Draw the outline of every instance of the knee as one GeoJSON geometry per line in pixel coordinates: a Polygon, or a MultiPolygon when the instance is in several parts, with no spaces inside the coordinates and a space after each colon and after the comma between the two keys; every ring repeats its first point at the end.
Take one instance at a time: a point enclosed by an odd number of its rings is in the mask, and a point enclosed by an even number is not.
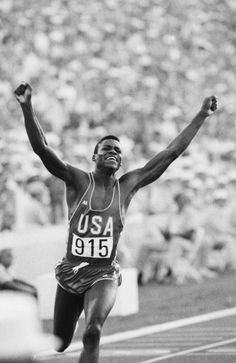
{"type": "Polygon", "coordinates": [[[54,328],[53,334],[58,340],[58,341],[55,347],[55,350],[60,353],[65,351],[68,346],[70,345],[72,338],[72,336],[61,331],[57,330],[54,328]]]}
{"type": "Polygon", "coordinates": [[[101,330],[102,328],[100,324],[96,323],[92,324],[90,324],[86,329],[83,336],[83,344],[88,348],[92,348],[96,347],[99,343],[101,335],[101,330]]]}

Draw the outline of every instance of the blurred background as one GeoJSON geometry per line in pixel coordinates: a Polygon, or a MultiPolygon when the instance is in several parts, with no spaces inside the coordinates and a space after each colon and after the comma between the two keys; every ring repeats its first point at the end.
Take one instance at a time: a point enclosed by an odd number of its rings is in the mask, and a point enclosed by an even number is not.
{"type": "MultiPolygon", "coordinates": [[[[119,174],[140,166],[168,145],[200,109],[204,97],[216,94],[219,100],[219,110],[212,118],[208,119],[187,151],[168,170],[158,181],[138,193],[131,204],[119,252],[119,256],[122,266],[138,268],[138,283],[145,284],[152,280],[162,283],[172,281],[177,284],[184,284],[189,280],[200,282],[206,278],[215,278],[223,271],[236,269],[236,172],[235,168],[236,154],[235,122],[236,108],[235,92],[236,84],[236,33],[235,28],[236,4],[234,0],[178,0],[174,1],[160,0],[82,0],[26,1],[0,0],[0,54],[0,120],[0,235],[2,241],[10,239],[15,247],[21,242],[36,240],[36,244],[54,240],[61,249],[58,255],[54,252],[55,260],[62,252],[66,239],[66,214],[63,183],[50,175],[33,152],[26,137],[21,110],[13,95],[13,91],[21,81],[28,81],[33,87],[33,106],[49,143],[63,159],[85,170],[92,170],[92,154],[95,143],[106,134],[114,134],[120,138],[124,152],[123,168],[119,174]],[[38,235],[32,232],[36,227],[38,235]]],[[[31,267],[41,273],[51,271],[53,266],[46,251],[45,256],[37,263],[30,258],[31,267]]],[[[32,280],[35,275],[27,271],[23,262],[17,272],[32,280]]]]}

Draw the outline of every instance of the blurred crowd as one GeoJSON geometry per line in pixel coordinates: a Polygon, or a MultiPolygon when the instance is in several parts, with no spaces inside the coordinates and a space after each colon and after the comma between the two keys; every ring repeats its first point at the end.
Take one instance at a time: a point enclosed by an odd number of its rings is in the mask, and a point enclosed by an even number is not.
{"type": "MultiPolygon", "coordinates": [[[[192,269],[190,275],[197,281],[212,268],[218,252],[226,253],[233,245],[235,223],[233,214],[236,185],[235,166],[236,159],[235,124],[236,105],[235,100],[236,41],[234,28],[236,8],[233,0],[176,1],[154,0],[127,1],[99,0],[73,0],[35,1],[17,2],[13,0],[1,0],[0,5],[0,22],[1,26],[0,43],[1,60],[0,69],[0,132],[0,231],[25,229],[29,226],[63,223],[66,219],[63,183],[48,174],[30,148],[23,125],[21,112],[13,96],[13,90],[23,79],[33,86],[33,105],[49,143],[63,159],[86,170],[92,170],[91,158],[94,146],[101,136],[112,133],[120,137],[124,152],[123,172],[141,166],[155,154],[167,146],[199,109],[204,97],[216,93],[219,98],[220,109],[214,119],[207,122],[187,152],[171,166],[159,182],[150,186],[147,192],[140,191],[132,205],[129,218],[134,218],[139,212],[143,219],[148,218],[156,228],[157,237],[144,237],[145,245],[152,240],[157,244],[164,242],[162,248],[171,252],[163,252],[163,269],[154,261],[157,279],[164,281],[168,276],[177,274],[178,267],[173,268],[172,248],[192,269]],[[176,236],[174,222],[186,225],[177,205],[180,193],[193,213],[190,222],[194,221],[194,231],[184,236],[176,236]],[[203,246],[210,253],[207,262],[203,262],[203,246]],[[198,264],[204,264],[205,272],[199,272],[198,264]],[[215,238],[223,235],[220,242],[215,238]]],[[[215,270],[233,267],[232,261],[222,262],[219,257],[215,270]]],[[[143,282],[149,279],[153,273],[144,267],[141,272],[143,282]]]]}
{"type": "Polygon", "coordinates": [[[136,250],[135,265],[139,272],[139,283],[144,284],[153,280],[162,283],[174,282],[180,285],[189,281],[201,282],[205,278],[215,278],[221,271],[236,270],[236,172],[232,169],[222,169],[219,174],[214,174],[217,170],[211,165],[207,168],[203,168],[204,162],[197,167],[193,159],[188,155],[180,159],[161,177],[160,181],[151,187],[146,194],[142,196],[139,210],[140,215],[134,214],[138,207],[137,202],[131,207],[131,214],[127,217],[131,227],[137,225],[142,226],[143,232],[136,227],[124,236],[125,251],[120,255],[124,265],[132,263],[133,253],[128,254],[127,252],[136,250]]]}

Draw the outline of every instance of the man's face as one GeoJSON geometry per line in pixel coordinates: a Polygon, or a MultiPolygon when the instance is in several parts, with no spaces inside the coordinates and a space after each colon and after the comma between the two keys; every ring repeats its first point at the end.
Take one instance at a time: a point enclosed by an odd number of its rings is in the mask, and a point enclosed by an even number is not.
{"type": "Polygon", "coordinates": [[[121,161],[122,155],[120,142],[116,140],[112,139],[105,139],[107,140],[103,140],[98,146],[98,149],[97,154],[93,155],[95,156],[95,160],[97,167],[102,167],[109,168],[114,170],[118,170],[121,164],[121,161]]]}

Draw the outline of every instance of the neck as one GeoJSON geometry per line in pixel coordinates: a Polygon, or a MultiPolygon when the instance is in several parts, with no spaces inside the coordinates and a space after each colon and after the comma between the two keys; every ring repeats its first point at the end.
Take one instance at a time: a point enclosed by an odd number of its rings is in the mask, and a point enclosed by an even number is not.
{"type": "Polygon", "coordinates": [[[96,184],[101,185],[106,187],[110,185],[110,184],[114,182],[115,178],[115,171],[111,169],[105,169],[103,170],[96,168],[94,172],[94,176],[96,183],[96,184]]]}

